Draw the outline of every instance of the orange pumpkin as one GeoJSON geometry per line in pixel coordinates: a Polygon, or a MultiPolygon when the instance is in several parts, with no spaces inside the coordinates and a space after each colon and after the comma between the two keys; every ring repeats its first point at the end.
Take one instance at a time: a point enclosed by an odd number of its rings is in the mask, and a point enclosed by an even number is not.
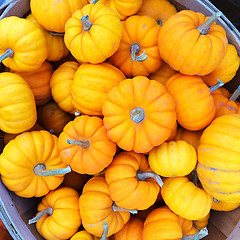
{"type": "Polygon", "coordinates": [[[88,0],[63,0],[59,1],[51,0],[41,0],[41,2],[40,2],[36,0],[31,0],[30,2],[30,6],[32,14],[38,23],[44,28],[49,31],[58,32],[64,32],[64,29],[66,22],[76,10],[81,9],[84,5],[88,4],[88,0]]]}
{"type": "Polygon", "coordinates": [[[72,102],[75,108],[84,114],[102,116],[102,106],[107,94],[113,87],[118,85],[122,80],[127,79],[124,75],[119,69],[112,65],[107,63],[93,64],[87,63],[83,63],[77,70],[74,77],[71,90],[72,98],[72,102]]]}
{"type": "Polygon", "coordinates": [[[38,113],[38,120],[37,120],[40,125],[44,127],[44,128],[57,136],[62,132],[65,125],[73,119],[73,116],[68,113],[67,113],[60,108],[59,107],[55,102],[51,101],[51,102],[39,107],[37,111],[38,113]]]}
{"type": "Polygon", "coordinates": [[[161,27],[157,23],[152,17],[135,15],[128,18],[123,22],[123,33],[119,48],[116,52],[109,60],[122,71],[127,77],[140,76],[147,76],[152,73],[158,70],[161,65],[162,61],[159,53],[158,46],[157,38],[161,27]]]}
{"type": "Polygon", "coordinates": [[[199,231],[204,228],[208,225],[208,221],[210,216],[210,212],[208,215],[205,215],[207,216],[201,219],[195,220],[193,222],[194,225],[199,231]]]}
{"type": "Polygon", "coordinates": [[[231,211],[239,207],[240,205],[239,201],[238,203],[227,202],[221,201],[220,201],[214,198],[213,200],[212,209],[218,211],[231,211]]]}
{"type": "Polygon", "coordinates": [[[108,184],[106,182],[104,177],[100,176],[97,176],[90,179],[84,186],[82,194],[79,199],[79,204],[83,227],[90,233],[97,237],[101,237],[103,233],[103,226],[104,222],[108,222],[108,237],[115,233],[122,229],[122,227],[126,224],[130,217],[130,213],[123,209],[119,209],[113,202],[110,196],[108,184]]]}
{"type": "Polygon", "coordinates": [[[38,213],[36,217],[30,220],[29,219],[29,224],[37,222],[36,225],[37,230],[40,234],[42,236],[46,239],[68,239],[76,233],[81,224],[81,216],[80,216],[78,203],[79,199],[79,195],[74,189],[65,187],[64,188],[60,188],[56,190],[50,191],[47,195],[42,198],[42,200],[38,206],[38,213]]]}
{"type": "Polygon", "coordinates": [[[17,134],[28,130],[33,127],[36,122],[37,117],[36,106],[33,93],[28,85],[23,78],[16,74],[7,72],[2,72],[0,75],[0,97],[1,95],[0,104],[0,129],[6,133],[17,134]]]}
{"type": "Polygon", "coordinates": [[[18,195],[22,197],[29,198],[34,196],[39,197],[46,195],[49,191],[57,188],[63,180],[65,174],[72,170],[61,161],[59,154],[58,143],[57,137],[44,130],[27,132],[17,136],[14,140],[10,141],[4,148],[2,153],[0,156],[0,170],[2,181],[9,190],[13,191],[18,195]]]}
{"type": "Polygon", "coordinates": [[[165,61],[174,69],[184,74],[191,75],[205,75],[211,72],[219,65],[226,53],[228,42],[225,31],[220,25],[213,23],[220,16],[219,12],[208,18],[201,13],[190,10],[183,10],[169,18],[167,22],[163,25],[159,35],[158,41],[161,58],[165,61]]]}
{"type": "Polygon", "coordinates": [[[50,83],[51,90],[52,96],[55,101],[61,109],[72,114],[73,114],[77,111],[76,110],[72,103],[71,89],[73,81],[74,76],[80,64],[74,61],[67,61],[59,66],[54,72],[51,78],[50,83]]]}
{"type": "Polygon", "coordinates": [[[228,90],[226,88],[222,87],[219,88],[212,92],[212,95],[217,94],[221,94],[227,98],[230,98],[230,94],[228,90]]]}
{"type": "Polygon", "coordinates": [[[95,174],[100,172],[112,162],[114,155],[116,151],[116,144],[111,141],[107,135],[106,130],[101,119],[97,117],[91,117],[84,115],[77,117],[66,125],[63,130],[59,137],[59,142],[60,156],[63,162],[71,166],[72,170],[82,174],[95,174]]]}
{"type": "Polygon", "coordinates": [[[207,86],[202,80],[200,76],[193,76],[185,75],[178,73],[174,75],[167,81],[166,86],[167,91],[172,95],[175,101],[176,107],[177,120],[181,126],[189,130],[194,131],[200,130],[207,126],[214,119],[215,115],[215,107],[212,95],[211,96],[210,90],[207,86]]]}
{"type": "Polygon", "coordinates": [[[54,71],[53,67],[49,62],[45,61],[39,68],[32,72],[14,72],[16,73],[22,77],[27,83],[32,90],[35,98],[36,105],[39,106],[43,105],[50,101],[52,97],[51,94],[50,87],[50,83],[51,75],[52,75],[54,71]]]}
{"type": "Polygon", "coordinates": [[[183,235],[186,236],[193,235],[197,233],[197,231],[195,227],[193,225],[193,221],[185,219],[179,216],[178,215],[179,221],[179,223],[182,228],[183,235]]]}
{"type": "Polygon", "coordinates": [[[109,237],[111,238],[101,238],[101,239],[98,237],[93,236],[85,230],[82,230],[73,235],[71,239],[69,240],[109,240],[113,238],[109,237]]]}
{"type": "Polygon", "coordinates": [[[159,1],[153,0],[144,0],[140,9],[137,14],[143,16],[149,16],[154,18],[160,26],[164,25],[168,18],[176,14],[177,12],[176,8],[170,2],[166,0],[157,0],[159,1]]]}
{"type": "Polygon", "coordinates": [[[41,30],[37,28],[34,24],[29,21],[25,19],[14,16],[3,18],[0,22],[0,34],[1,38],[0,47],[0,61],[6,66],[12,70],[22,72],[33,71],[39,68],[46,59],[47,55],[47,45],[46,40],[41,30]]]}
{"type": "Polygon", "coordinates": [[[100,63],[104,61],[109,57],[113,55],[117,50],[119,46],[122,33],[122,24],[119,18],[116,13],[109,8],[104,5],[100,4],[92,5],[94,4],[86,4],[83,8],[78,10],[74,12],[70,19],[66,22],[65,27],[65,33],[64,37],[65,43],[67,47],[75,58],[80,62],[100,63]]]}
{"type": "Polygon", "coordinates": [[[155,146],[159,145],[165,141],[170,136],[171,132],[175,126],[176,122],[175,105],[173,99],[166,90],[165,87],[156,81],[147,78],[142,76],[139,76],[132,79],[123,80],[119,85],[110,90],[103,105],[104,124],[107,130],[108,135],[112,141],[116,142],[120,148],[129,151],[133,150],[137,152],[145,153],[151,150],[155,146]]]}
{"type": "Polygon", "coordinates": [[[162,182],[159,176],[151,171],[148,164],[147,160],[144,155],[133,152],[122,152],[115,156],[113,161],[107,168],[105,175],[106,182],[108,183],[110,196],[115,203],[120,207],[128,209],[132,209],[143,210],[148,208],[153,205],[157,198],[162,182]],[[154,180],[156,178],[157,182],[154,180]]]}

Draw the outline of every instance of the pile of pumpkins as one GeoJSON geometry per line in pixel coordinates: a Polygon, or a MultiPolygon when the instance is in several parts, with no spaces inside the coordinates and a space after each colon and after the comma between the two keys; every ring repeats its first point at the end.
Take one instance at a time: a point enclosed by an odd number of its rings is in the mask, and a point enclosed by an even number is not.
{"type": "Polygon", "coordinates": [[[31,14],[23,18],[12,16],[0,20],[0,59],[5,69],[0,75],[0,128],[4,133],[5,146],[0,157],[0,172],[2,181],[8,189],[25,198],[42,197],[37,216],[29,220],[29,224],[36,223],[37,231],[47,240],[69,239],[74,240],[112,239],[121,240],[199,239],[207,234],[207,226],[210,210],[229,211],[239,207],[240,201],[240,104],[236,101],[240,92],[239,88],[232,95],[222,86],[233,79],[239,67],[240,61],[236,48],[228,42],[225,31],[216,21],[221,15],[220,11],[208,17],[199,12],[188,10],[178,11],[168,0],[60,0],[30,0],[31,14]]]}

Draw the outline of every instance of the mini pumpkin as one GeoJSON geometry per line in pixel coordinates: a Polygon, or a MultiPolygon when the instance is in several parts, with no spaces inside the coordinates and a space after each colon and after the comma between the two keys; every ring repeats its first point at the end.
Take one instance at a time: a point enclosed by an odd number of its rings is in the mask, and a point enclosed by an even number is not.
{"type": "Polygon", "coordinates": [[[195,220],[193,222],[194,225],[199,231],[204,228],[208,225],[208,221],[210,216],[210,212],[208,215],[205,215],[207,216],[201,219],[195,220]]]}
{"type": "Polygon", "coordinates": [[[240,205],[240,203],[236,203],[228,202],[220,201],[214,198],[213,199],[212,209],[218,211],[231,211],[239,207],[240,205]]]}
{"type": "Polygon", "coordinates": [[[109,91],[103,105],[104,124],[107,130],[108,135],[113,142],[116,142],[119,147],[128,151],[134,150],[136,152],[145,153],[151,150],[155,146],[159,145],[169,138],[172,131],[176,125],[176,120],[175,105],[172,97],[166,90],[164,86],[156,81],[147,78],[142,76],[139,76],[132,79],[123,80],[120,84],[109,91]]]}
{"type": "Polygon", "coordinates": [[[113,238],[109,237],[111,238],[105,238],[105,236],[100,239],[99,237],[96,237],[92,235],[85,230],[82,230],[73,235],[71,239],[69,240],[109,240],[113,238]]]}

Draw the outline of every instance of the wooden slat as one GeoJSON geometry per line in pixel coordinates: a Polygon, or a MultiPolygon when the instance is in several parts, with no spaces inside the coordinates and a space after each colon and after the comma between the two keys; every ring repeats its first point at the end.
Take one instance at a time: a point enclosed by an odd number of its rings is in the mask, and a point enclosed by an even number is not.
{"type": "Polygon", "coordinates": [[[209,223],[207,227],[209,233],[210,234],[203,239],[205,240],[226,240],[227,237],[220,231],[219,230],[219,229],[210,222],[209,223]]]}

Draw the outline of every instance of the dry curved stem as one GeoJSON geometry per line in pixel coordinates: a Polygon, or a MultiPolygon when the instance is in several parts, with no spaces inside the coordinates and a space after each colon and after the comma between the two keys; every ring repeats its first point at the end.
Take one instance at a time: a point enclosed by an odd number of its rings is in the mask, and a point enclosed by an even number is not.
{"type": "Polygon", "coordinates": [[[218,203],[220,202],[218,199],[214,198],[213,197],[213,202],[218,203]]]}
{"type": "Polygon", "coordinates": [[[106,240],[108,233],[108,224],[109,223],[105,222],[103,224],[103,234],[100,240],[106,240]]]}
{"type": "Polygon", "coordinates": [[[93,24],[89,21],[87,20],[89,20],[89,16],[87,14],[81,17],[81,21],[83,28],[83,30],[88,31],[89,31],[92,25],[93,24]]]}
{"type": "Polygon", "coordinates": [[[81,115],[81,114],[77,109],[74,114],[76,118],[77,117],[81,115]]]}
{"type": "Polygon", "coordinates": [[[240,95],[240,86],[239,84],[238,88],[237,88],[229,99],[230,100],[235,102],[240,95]]]}
{"type": "Polygon", "coordinates": [[[153,172],[142,172],[138,171],[137,174],[137,176],[138,180],[143,181],[147,179],[148,178],[154,178],[157,182],[160,187],[164,186],[163,185],[163,182],[160,176],[157,174],[153,172]]]}
{"type": "Polygon", "coordinates": [[[0,56],[0,63],[5,59],[9,57],[13,57],[14,53],[14,51],[12,49],[8,48],[5,52],[5,53],[0,56]]]}
{"type": "Polygon", "coordinates": [[[33,169],[33,171],[36,175],[46,177],[44,176],[49,176],[60,175],[65,174],[71,172],[71,167],[69,166],[65,167],[67,168],[58,169],[54,169],[46,170],[46,165],[41,163],[37,164],[33,169]]]}
{"type": "Polygon", "coordinates": [[[38,221],[46,214],[48,214],[48,216],[51,216],[53,213],[53,209],[54,208],[50,207],[48,208],[47,208],[43,210],[36,216],[28,221],[28,224],[36,223],[38,221]]]}
{"type": "Polygon", "coordinates": [[[199,240],[203,238],[208,235],[208,231],[206,227],[200,230],[200,231],[196,228],[197,231],[198,232],[192,235],[183,235],[182,239],[180,240],[199,240]]]}
{"type": "Polygon", "coordinates": [[[98,2],[100,0],[93,0],[89,3],[92,4],[94,4],[98,2]]]}
{"type": "Polygon", "coordinates": [[[197,28],[199,30],[200,34],[205,35],[206,35],[208,30],[209,30],[211,26],[222,14],[223,13],[219,11],[215,13],[207,19],[207,21],[202,24],[202,25],[197,28]]]}
{"type": "Polygon", "coordinates": [[[85,149],[90,147],[90,141],[87,139],[78,140],[74,139],[67,139],[67,143],[75,145],[80,146],[85,149]]]}
{"type": "Polygon", "coordinates": [[[131,121],[132,119],[135,123],[139,123],[142,122],[145,118],[145,113],[144,109],[137,107],[133,109],[130,111],[130,115],[131,121]]]}
{"type": "Polygon", "coordinates": [[[137,61],[141,62],[146,60],[148,56],[145,53],[145,49],[142,54],[136,57],[136,55],[140,52],[141,48],[138,43],[133,43],[130,48],[131,57],[133,61],[137,61]]]}
{"type": "Polygon", "coordinates": [[[132,210],[119,207],[114,203],[112,206],[112,208],[114,212],[121,211],[129,212],[133,214],[137,214],[139,212],[136,210],[132,210]]]}
{"type": "Polygon", "coordinates": [[[210,91],[211,93],[224,85],[224,83],[219,79],[217,79],[218,83],[214,85],[211,87],[210,86],[210,91]]]}

